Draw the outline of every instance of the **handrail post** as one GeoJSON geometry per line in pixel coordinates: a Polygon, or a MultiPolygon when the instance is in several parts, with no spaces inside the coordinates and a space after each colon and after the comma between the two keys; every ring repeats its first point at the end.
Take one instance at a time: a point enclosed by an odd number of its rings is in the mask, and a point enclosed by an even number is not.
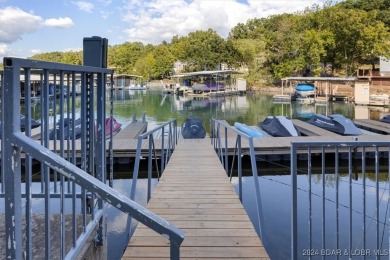
{"type": "Polygon", "coordinates": [[[152,169],[152,139],[150,136],[148,139],[148,173],[148,184],[147,197],[147,201],[149,201],[151,197],[151,187],[152,169]]]}
{"type": "Polygon", "coordinates": [[[2,90],[2,97],[8,97],[2,99],[1,105],[2,109],[2,138],[1,147],[2,145],[1,155],[2,167],[5,186],[4,185],[5,197],[5,227],[6,259],[22,259],[22,233],[21,186],[21,152],[11,141],[15,132],[20,132],[20,100],[20,88],[15,86],[20,86],[20,68],[10,59],[4,58],[4,80],[2,90]],[[8,110],[12,113],[3,113],[8,110]],[[4,108],[12,108],[6,110],[4,108]]]}
{"type": "Polygon", "coordinates": [[[291,201],[292,199],[291,218],[291,259],[293,260],[298,259],[297,244],[297,237],[298,239],[297,232],[297,179],[297,163],[296,165],[297,157],[297,148],[296,146],[293,142],[291,145],[291,178],[292,192],[292,196],[291,201]]]}
{"type": "Polygon", "coordinates": [[[254,149],[253,139],[251,136],[249,139],[250,156],[251,160],[252,173],[255,187],[256,199],[256,204],[258,216],[258,220],[259,234],[260,239],[263,239],[262,232],[262,228],[261,224],[263,223],[262,214],[261,209],[262,211],[262,206],[260,192],[260,187],[258,178],[258,174],[254,149]]]}
{"type": "Polygon", "coordinates": [[[225,136],[225,171],[228,176],[228,140],[227,131],[227,127],[224,127],[225,131],[224,130],[225,136]]]}
{"type": "Polygon", "coordinates": [[[160,161],[161,167],[161,172],[163,172],[165,167],[164,163],[165,163],[165,135],[164,127],[162,127],[162,136],[161,153],[161,163],[160,161]]]}
{"type": "Polygon", "coordinates": [[[238,157],[238,169],[239,187],[239,198],[242,203],[242,159],[241,142],[241,136],[239,135],[237,136],[238,146],[238,153],[237,157],[238,157]]]}
{"type": "Polygon", "coordinates": [[[171,255],[170,259],[173,260],[180,260],[180,246],[176,243],[174,241],[170,240],[170,257],[171,255]]]}
{"type": "Polygon", "coordinates": [[[139,136],[138,138],[136,154],[135,162],[134,167],[133,173],[132,184],[130,195],[130,199],[133,200],[134,200],[138,177],[140,160],[141,154],[142,140],[142,136],[139,136]]]}

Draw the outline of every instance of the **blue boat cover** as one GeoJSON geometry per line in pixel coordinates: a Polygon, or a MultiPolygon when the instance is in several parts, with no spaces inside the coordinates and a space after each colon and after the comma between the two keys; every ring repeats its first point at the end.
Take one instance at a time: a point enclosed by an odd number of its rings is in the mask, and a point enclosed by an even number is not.
{"type": "Polygon", "coordinates": [[[268,116],[263,122],[259,123],[259,126],[264,130],[271,135],[275,137],[285,137],[296,136],[300,136],[300,133],[294,125],[291,120],[287,118],[284,116],[268,116]]]}
{"type": "Polygon", "coordinates": [[[198,118],[189,118],[191,119],[186,119],[186,120],[183,125],[182,130],[182,135],[184,139],[201,139],[205,137],[206,136],[206,132],[204,128],[200,119],[198,118]]]}
{"type": "Polygon", "coordinates": [[[240,131],[252,137],[263,137],[266,135],[259,130],[254,127],[248,126],[248,125],[237,122],[234,123],[235,128],[236,128],[240,131]]]}
{"type": "Polygon", "coordinates": [[[316,88],[315,87],[313,84],[309,83],[299,83],[295,88],[296,90],[301,91],[312,91],[316,88]]]}
{"type": "Polygon", "coordinates": [[[330,115],[329,117],[324,115],[319,114],[315,114],[311,119],[307,121],[309,123],[327,130],[330,131],[343,135],[362,135],[363,133],[360,129],[356,127],[354,123],[348,118],[344,117],[343,115],[337,114],[330,115]]]}
{"type": "Polygon", "coordinates": [[[385,116],[381,119],[380,120],[381,122],[390,123],[390,115],[387,115],[385,116]]]}

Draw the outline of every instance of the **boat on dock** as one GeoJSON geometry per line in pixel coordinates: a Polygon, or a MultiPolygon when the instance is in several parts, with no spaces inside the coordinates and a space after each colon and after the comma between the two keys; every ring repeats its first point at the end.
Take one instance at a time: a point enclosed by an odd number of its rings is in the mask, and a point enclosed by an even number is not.
{"type": "MultiPolygon", "coordinates": [[[[26,130],[27,123],[26,122],[26,118],[23,116],[21,116],[20,119],[20,131],[23,132],[26,130]]],[[[38,128],[41,124],[41,123],[34,119],[30,119],[31,129],[38,128]]],[[[0,122],[0,138],[1,136],[2,132],[1,128],[2,130],[1,123],[3,122],[0,122]]]]}
{"type": "Polygon", "coordinates": [[[295,86],[295,94],[300,97],[307,97],[314,96],[315,94],[316,89],[314,85],[315,84],[309,83],[300,83],[295,86]]]}
{"type": "Polygon", "coordinates": [[[114,89],[136,90],[147,90],[147,86],[142,83],[142,76],[137,75],[121,74],[115,74],[114,77],[114,89]]]}
{"type": "MultiPolygon", "coordinates": [[[[68,139],[72,140],[74,135],[75,140],[81,138],[81,118],[74,120],[70,118],[64,118],[63,121],[63,138],[64,140],[68,139]],[[74,124],[74,129],[73,127],[74,124]]],[[[61,131],[60,132],[61,126],[61,120],[62,119],[58,120],[54,128],[52,128],[49,132],[49,140],[58,140],[60,139],[61,131]]]]}
{"type": "Polygon", "coordinates": [[[320,114],[315,114],[311,119],[306,122],[316,126],[341,135],[362,135],[363,133],[361,129],[357,128],[355,124],[348,118],[347,118],[340,114],[334,114],[327,116],[320,114]]]}
{"type": "Polygon", "coordinates": [[[117,120],[113,117],[110,117],[105,119],[105,135],[106,139],[110,138],[111,130],[111,124],[112,126],[112,136],[113,136],[119,132],[121,130],[122,124],[116,121],[117,120]]]}
{"type": "Polygon", "coordinates": [[[265,131],[272,136],[277,137],[279,137],[300,136],[301,134],[290,119],[284,116],[268,116],[263,122],[259,123],[259,127],[260,127],[265,131]]]}
{"type": "Polygon", "coordinates": [[[180,79],[182,81],[181,84],[177,83],[175,87],[176,91],[175,90],[176,94],[183,95],[193,95],[197,96],[216,95],[222,95],[220,96],[231,95],[246,92],[246,81],[241,79],[237,79],[235,83],[231,75],[239,73],[237,71],[229,70],[216,70],[214,71],[199,71],[186,73],[172,76],[172,78],[180,79]]]}
{"type": "MultiPolygon", "coordinates": [[[[73,133],[74,131],[75,140],[81,138],[82,129],[81,124],[81,118],[76,118],[73,123],[73,118],[64,118],[63,121],[64,128],[63,129],[63,138],[64,140],[68,139],[72,140],[73,138],[73,133]],[[74,123],[74,128],[73,129],[73,125],[74,123]]],[[[106,139],[110,138],[111,129],[110,122],[112,125],[112,134],[113,136],[118,133],[121,129],[122,124],[118,122],[117,122],[115,118],[106,118],[105,121],[105,137],[106,139]]],[[[54,129],[53,127],[49,132],[49,140],[59,139],[60,138],[61,120],[58,120],[54,129]]],[[[95,127],[96,129],[96,124],[95,127]]]]}
{"type": "Polygon", "coordinates": [[[184,139],[201,139],[205,138],[206,134],[206,132],[202,124],[202,121],[198,118],[189,118],[183,123],[182,130],[182,135],[184,139]]]}
{"type": "Polygon", "coordinates": [[[389,123],[390,125],[390,114],[388,115],[387,115],[380,119],[379,121],[386,123],[389,123]]]}
{"type": "Polygon", "coordinates": [[[234,125],[235,128],[244,133],[252,137],[256,138],[260,138],[264,137],[269,136],[267,133],[258,128],[254,126],[249,126],[245,124],[237,122],[235,122],[234,125]]]}

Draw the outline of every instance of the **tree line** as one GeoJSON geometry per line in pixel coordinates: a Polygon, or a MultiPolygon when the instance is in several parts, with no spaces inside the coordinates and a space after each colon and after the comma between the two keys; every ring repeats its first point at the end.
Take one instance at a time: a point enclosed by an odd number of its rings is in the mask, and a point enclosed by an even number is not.
{"type": "MultiPolygon", "coordinates": [[[[126,42],[122,44],[108,46],[108,66],[115,69],[115,73],[122,73],[142,75],[145,79],[159,79],[168,77],[173,74],[173,64],[179,60],[185,64],[185,71],[210,70],[216,69],[223,63],[233,69],[246,68],[246,77],[249,85],[254,86],[268,85],[280,78],[291,76],[334,76],[338,75],[351,76],[355,74],[358,67],[364,64],[368,64],[374,68],[379,62],[379,57],[390,58],[390,0],[347,0],[337,3],[328,0],[322,6],[314,5],[294,14],[283,14],[273,15],[266,18],[255,18],[239,24],[232,28],[227,39],[222,38],[217,32],[211,29],[192,32],[185,36],[174,36],[169,43],[165,41],[158,45],[145,44],[138,42],[126,42]]],[[[82,65],[82,51],[79,52],[55,52],[38,54],[31,57],[33,59],[68,63],[82,65]]]]}

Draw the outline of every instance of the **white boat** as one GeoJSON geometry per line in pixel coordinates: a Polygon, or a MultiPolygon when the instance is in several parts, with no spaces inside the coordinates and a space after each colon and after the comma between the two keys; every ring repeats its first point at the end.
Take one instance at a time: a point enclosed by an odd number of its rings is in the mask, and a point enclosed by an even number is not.
{"type": "Polygon", "coordinates": [[[369,104],[372,105],[379,105],[377,106],[389,105],[390,101],[390,96],[387,94],[371,94],[369,97],[369,104]]]}
{"type": "Polygon", "coordinates": [[[300,97],[305,97],[314,96],[316,90],[314,85],[310,83],[300,83],[296,85],[295,89],[295,93],[300,97]]]}
{"type": "Polygon", "coordinates": [[[147,90],[147,86],[142,83],[142,76],[137,75],[121,74],[115,74],[114,77],[114,89],[133,90],[147,90]]]}

